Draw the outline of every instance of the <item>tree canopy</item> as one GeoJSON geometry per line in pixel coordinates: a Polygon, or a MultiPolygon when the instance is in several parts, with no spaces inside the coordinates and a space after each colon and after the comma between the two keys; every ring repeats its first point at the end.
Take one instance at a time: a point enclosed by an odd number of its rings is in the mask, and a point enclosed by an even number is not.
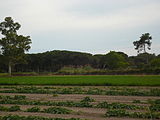
{"type": "Polygon", "coordinates": [[[3,36],[0,40],[1,53],[5,59],[8,65],[9,69],[9,74],[11,74],[11,69],[12,71],[11,67],[17,63],[18,61],[22,61],[25,54],[25,51],[28,51],[30,48],[31,41],[30,36],[28,36],[18,35],[17,32],[21,26],[18,22],[14,22],[12,18],[10,17],[6,17],[4,21],[0,23],[0,31],[3,36]]]}
{"type": "Polygon", "coordinates": [[[141,51],[142,53],[146,53],[146,44],[147,46],[147,47],[150,51],[151,47],[151,45],[152,35],[151,37],[149,33],[144,33],[146,34],[142,34],[142,36],[141,36],[139,41],[134,41],[133,43],[135,47],[135,48],[139,54],[141,51]]]}

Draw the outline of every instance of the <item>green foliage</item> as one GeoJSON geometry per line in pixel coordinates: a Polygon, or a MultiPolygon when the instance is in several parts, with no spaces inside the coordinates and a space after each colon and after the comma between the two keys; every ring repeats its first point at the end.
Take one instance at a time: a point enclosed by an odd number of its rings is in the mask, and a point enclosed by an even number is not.
{"type": "Polygon", "coordinates": [[[143,109],[146,107],[133,105],[118,103],[110,103],[110,104],[106,102],[100,102],[102,103],[98,103],[96,107],[101,108],[114,109],[123,109],[134,110],[139,109],[143,109]]]}
{"type": "Polygon", "coordinates": [[[25,100],[26,98],[26,96],[22,95],[9,96],[0,95],[0,99],[3,99],[8,100],[6,99],[15,100],[25,100]]]}
{"type": "Polygon", "coordinates": [[[105,115],[107,117],[125,117],[129,116],[129,112],[128,112],[125,110],[114,110],[110,109],[112,110],[108,110],[105,115]]]}
{"type": "Polygon", "coordinates": [[[156,58],[154,59],[150,62],[151,68],[160,68],[160,58],[156,58]]]}
{"type": "Polygon", "coordinates": [[[129,112],[125,110],[114,109],[114,110],[111,109],[107,111],[105,115],[107,117],[123,117],[138,118],[142,118],[151,119],[149,118],[156,119],[160,119],[160,114],[158,113],[154,113],[142,112],[144,113],[138,112],[129,112]]]}
{"type": "Polygon", "coordinates": [[[17,35],[17,29],[18,31],[20,27],[21,27],[19,23],[15,23],[11,17],[6,17],[4,21],[0,23],[0,32],[5,36],[1,39],[0,40],[0,46],[2,54],[5,58],[9,67],[9,73],[11,76],[11,66],[12,66],[19,61],[19,62],[21,61],[22,63],[24,56],[24,52],[29,50],[30,48],[31,40],[29,36],[17,35]]]}
{"type": "Polygon", "coordinates": [[[14,98],[16,100],[25,100],[26,98],[26,96],[22,95],[15,95],[14,98]]]}
{"type": "Polygon", "coordinates": [[[108,75],[100,76],[102,75],[90,76],[69,76],[64,76],[58,75],[60,76],[29,76],[21,77],[23,76],[15,77],[10,77],[12,78],[4,77],[0,77],[0,84],[3,85],[106,85],[115,86],[113,85],[119,86],[117,85],[124,86],[156,86],[160,85],[160,77],[159,75],[147,76],[134,76],[124,75],[126,76],[121,75],[107,76],[108,75]]]}
{"type": "Polygon", "coordinates": [[[16,105],[17,106],[11,106],[9,109],[9,111],[19,111],[20,109],[20,107],[16,105]]]}
{"type": "Polygon", "coordinates": [[[65,108],[55,107],[49,107],[51,108],[44,109],[43,113],[44,112],[46,113],[59,114],[68,114],[72,112],[71,110],[65,108]]]}
{"type": "Polygon", "coordinates": [[[152,105],[148,108],[152,111],[156,111],[159,112],[160,110],[160,104],[155,104],[153,105],[152,105]]]}
{"type": "Polygon", "coordinates": [[[6,107],[2,106],[0,106],[0,111],[6,111],[10,112],[19,111],[21,110],[19,106],[15,105],[17,106],[6,107]]]}
{"type": "Polygon", "coordinates": [[[141,103],[141,101],[139,100],[133,100],[133,103],[141,103]]]}
{"type": "Polygon", "coordinates": [[[0,111],[8,111],[8,108],[3,106],[0,106],[0,111]]]}
{"type": "Polygon", "coordinates": [[[29,108],[28,107],[27,112],[40,112],[40,108],[38,107],[31,107],[33,108],[29,108]]]}
{"type": "Polygon", "coordinates": [[[150,49],[151,45],[152,35],[151,37],[149,33],[144,33],[146,34],[142,34],[142,36],[141,36],[139,41],[134,41],[133,43],[135,47],[136,50],[138,50],[138,53],[142,51],[145,53],[146,53],[146,44],[147,46],[147,47],[150,51],[151,47],[150,49]]]}
{"type": "Polygon", "coordinates": [[[80,101],[82,102],[94,102],[95,100],[94,99],[87,96],[80,101]]]}
{"type": "Polygon", "coordinates": [[[115,69],[126,68],[129,64],[126,60],[124,56],[123,55],[118,53],[114,51],[109,52],[111,53],[106,54],[103,61],[106,69],[115,69]]]}
{"type": "Polygon", "coordinates": [[[37,116],[26,116],[12,115],[6,115],[8,116],[4,116],[0,118],[0,120],[82,120],[78,118],[70,118],[66,119],[62,118],[49,118],[37,116]]]}
{"type": "MultiPolygon", "coordinates": [[[[55,94],[56,97],[58,93],[59,94],[85,94],[102,95],[112,95],[116,96],[114,95],[131,96],[129,95],[136,96],[160,96],[160,89],[156,88],[152,89],[154,88],[147,90],[142,90],[130,88],[126,88],[124,87],[120,89],[106,89],[108,90],[97,88],[81,89],[78,87],[61,88],[57,87],[59,88],[50,89],[46,89],[39,87],[28,87],[24,86],[24,87],[13,88],[10,90],[1,90],[0,92],[3,93],[28,93],[35,94],[33,93],[42,94],[55,94]]],[[[1,98],[8,99],[15,99],[15,96],[12,97],[8,96],[0,96],[0,98],[3,97],[1,98]]],[[[21,100],[20,98],[19,100],[21,100]]]]}

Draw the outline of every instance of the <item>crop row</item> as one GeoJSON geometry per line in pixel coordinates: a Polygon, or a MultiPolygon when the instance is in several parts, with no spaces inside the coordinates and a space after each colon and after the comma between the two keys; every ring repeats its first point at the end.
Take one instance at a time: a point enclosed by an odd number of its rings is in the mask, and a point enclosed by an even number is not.
{"type": "Polygon", "coordinates": [[[126,104],[118,103],[112,103],[104,102],[100,102],[96,104],[92,104],[92,102],[96,101],[95,100],[89,97],[85,97],[80,101],[62,101],[58,102],[52,101],[34,101],[18,100],[9,100],[11,99],[3,100],[4,99],[0,100],[0,104],[12,104],[27,105],[39,105],[54,106],[60,106],[75,107],[91,107],[100,108],[115,109],[127,109],[131,110],[142,109],[146,109],[146,107],[135,105],[126,104]]]}
{"type": "MultiPolygon", "coordinates": [[[[105,116],[108,117],[123,117],[138,118],[145,118],[149,119],[151,118],[156,119],[160,119],[160,113],[156,112],[144,112],[146,113],[142,112],[144,113],[140,112],[129,112],[125,110],[119,109],[110,109],[106,112],[105,116]]],[[[29,108],[25,111],[23,112],[40,112],[44,113],[59,114],[69,114],[73,111],[65,108],[54,107],[50,107],[46,109],[41,110],[39,107],[31,107],[33,108],[29,108]]],[[[6,107],[0,106],[0,111],[10,111],[8,112],[15,111],[22,111],[19,106],[12,106],[8,108],[9,107],[6,107]]],[[[11,119],[6,119],[9,120],[11,119]]],[[[18,119],[13,119],[16,120],[18,119]]]]}
{"type": "Polygon", "coordinates": [[[143,90],[143,91],[141,90],[129,88],[119,89],[121,90],[112,89],[108,90],[96,88],[82,89],[78,87],[60,88],[48,89],[44,89],[40,87],[36,87],[30,86],[32,87],[28,87],[24,86],[26,87],[14,87],[14,89],[8,90],[1,90],[0,92],[3,93],[26,93],[35,94],[33,93],[40,94],[85,94],[102,95],[115,95],[132,96],[160,96],[160,89],[154,88],[156,89],[150,89],[149,91],[143,90]]]}
{"type": "MultiPolygon", "coordinates": [[[[39,107],[31,107],[33,108],[29,108],[25,111],[22,112],[41,112],[45,113],[58,114],[69,114],[73,111],[65,108],[57,107],[50,107],[46,109],[41,110],[39,107]]],[[[0,106],[0,111],[5,111],[9,112],[18,111],[22,111],[20,108],[20,106],[16,106],[18,105],[9,107],[0,106]]]]}
{"type": "Polygon", "coordinates": [[[144,113],[140,112],[129,112],[125,110],[123,110],[113,109],[115,110],[111,109],[107,111],[105,115],[107,117],[125,117],[134,118],[138,118],[153,119],[160,119],[160,113],[156,112],[142,112],[144,113]]]}
{"type": "Polygon", "coordinates": [[[3,99],[8,100],[6,99],[15,100],[25,100],[26,98],[26,96],[22,95],[9,96],[1,95],[0,94],[0,99],[3,99]]]}
{"type": "Polygon", "coordinates": [[[0,120],[82,120],[78,118],[71,118],[67,119],[61,118],[48,118],[37,116],[24,116],[12,115],[8,115],[6,116],[2,116],[1,115],[0,120]]]}

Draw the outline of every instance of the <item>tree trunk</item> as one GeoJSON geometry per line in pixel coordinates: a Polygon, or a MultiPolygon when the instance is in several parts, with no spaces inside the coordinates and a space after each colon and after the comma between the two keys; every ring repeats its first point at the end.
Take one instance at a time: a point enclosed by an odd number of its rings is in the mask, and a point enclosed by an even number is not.
{"type": "Polygon", "coordinates": [[[12,70],[11,61],[9,61],[8,69],[9,75],[10,77],[12,74],[12,70]]]}
{"type": "Polygon", "coordinates": [[[145,43],[144,46],[144,53],[146,53],[145,43]]]}

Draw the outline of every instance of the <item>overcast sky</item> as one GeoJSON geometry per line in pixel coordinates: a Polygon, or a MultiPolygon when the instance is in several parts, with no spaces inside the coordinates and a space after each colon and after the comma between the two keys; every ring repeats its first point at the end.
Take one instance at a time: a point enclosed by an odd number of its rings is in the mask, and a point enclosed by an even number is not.
{"type": "Polygon", "coordinates": [[[133,41],[138,40],[140,36],[144,33],[148,32],[153,36],[152,45],[152,49],[148,52],[153,53],[160,54],[160,0],[0,0],[0,21],[3,21],[6,16],[11,16],[15,21],[20,23],[22,27],[19,29],[19,34],[27,35],[31,36],[32,42],[32,47],[29,53],[34,53],[55,50],[65,50],[87,52],[94,54],[104,54],[114,50],[117,51],[121,51],[126,53],[129,55],[136,55],[136,51],[134,50],[133,41]]]}

